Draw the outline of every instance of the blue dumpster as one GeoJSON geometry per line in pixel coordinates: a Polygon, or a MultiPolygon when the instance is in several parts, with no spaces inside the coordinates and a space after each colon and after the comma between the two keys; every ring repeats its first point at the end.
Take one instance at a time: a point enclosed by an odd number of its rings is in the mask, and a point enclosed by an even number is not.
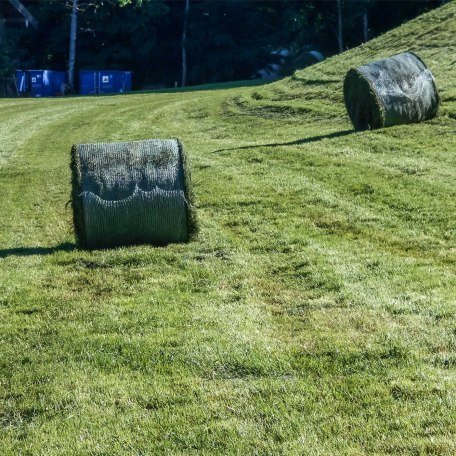
{"type": "Polygon", "coordinates": [[[35,97],[39,97],[43,96],[43,70],[32,70],[27,73],[29,73],[30,87],[31,95],[35,97]]]}
{"type": "Polygon", "coordinates": [[[100,93],[122,93],[126,92],[131,91],[131,80],[132,82],[131,72],[125,71],[116,71],[111,70],[107,71],[99,71],[99,83],[100,93]]]}
{"type": "Polygon", "coordinates": [[[45,87],[48,87],[47,93],[49,97],[50,96],[62,95],[65,93],[65,89],[67,84],[67,73],[62,71],[45,71],[44,74],[45,74],[44,79],[46,82],[46,73],[47,73],[49,84],[45,87]]]}
{"type": "Polygon", "coordinates": [[[79,73],[79,93],[83,95],[116,93],[122,93],[131,91],[132,85],[132,73],[128,71],[106,70],[81,70],[79,73]]]}
{"type": "Polygon", "coordinates": [[[80,70],[79,73],[79,93],[82,95],[93,95],[98,93],[98,76],[96,71],[90,70],[80,70]]]}
{"type": "Polygon", "coordinates": [[[16,70],[15,73],[17,91],[19,92],[19,95],[24,95],[27,93],[29,86],[28,81],[27,72],[22,70],[16,70]]]}
{"type": "Polygon", "coordinates": [[[115,93],[116,91],[116,80],[115,78],[116,72],[112,71],[105,71],[101,70],[100,72],[99,70],[99,93],[115,93]]]}
{"type": "Polygon", "coordinates": [[[46,97],[58,95],[64,93],[66,81],[66,72],[47,70],[29,70],[30,88],[31,97],[46,97]]]}
{"type": "Polygon", "coordinates": [[[124,72],[123,73],[123,79],[122,84],[123,92],[128,92],[132,90],[132,72],[130,71],[126,71],[124,72]]]}

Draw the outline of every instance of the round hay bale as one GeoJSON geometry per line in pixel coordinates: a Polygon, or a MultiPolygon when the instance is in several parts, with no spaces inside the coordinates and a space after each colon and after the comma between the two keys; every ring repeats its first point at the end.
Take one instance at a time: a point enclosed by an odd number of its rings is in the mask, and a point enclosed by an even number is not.
{"type": "Polygon", "coordinates": [[[439,108],[440,100],[434,78],[422,60],[412,52],[407,52],[384,59],[372,62],[355,69],[349,69],[344,81],[344,100],[350,118],[356,130],[372,129],[424,121],[435,116],[439,108]]]}
{"type": "Polygon", "coordinates": [[[89,249],[148,243],[155,245],[163,245],[176,242],[188,242],[196,230],[195,213],[192,204],[193,198],[190,181],[190,175],[183,146],[178,139],[162,140],[151,139],[131,142],[81,144],[73,146],[71,163],[72,177],[72,199],[74,226],[78,245],[89,249]]]}

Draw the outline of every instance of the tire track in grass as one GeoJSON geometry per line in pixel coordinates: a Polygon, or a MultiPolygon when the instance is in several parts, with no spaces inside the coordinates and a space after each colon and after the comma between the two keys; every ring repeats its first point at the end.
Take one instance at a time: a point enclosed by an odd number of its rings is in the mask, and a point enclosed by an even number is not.
{"type": "Polygon", "coordinates": [[[48,123],[58,119],[68,112],[68,107],[58,107],[51,109],[47,107],[41,107],[31,111],[27,111],[27,114],[21,113],[13,115],[8,115],[7,119],[1,119],[0,126],[0,137],[1,141],[0,156],[0,168],[5,166],[21,149],[24,144],[35,135],[37,131],[46,126],[48,123]]]}

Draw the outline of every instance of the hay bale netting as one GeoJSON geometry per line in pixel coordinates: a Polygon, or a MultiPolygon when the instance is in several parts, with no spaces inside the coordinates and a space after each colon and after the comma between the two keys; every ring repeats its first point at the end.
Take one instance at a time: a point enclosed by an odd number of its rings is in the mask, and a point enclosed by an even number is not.
{"type": "Polygon", "coordinates": [[[435,116],[438,110],[440,100],[434,78],[432,74],[421,59],[413,53],[407,52],[384,59],[372,62],[355,69],[350,69],[345,77],[344,86],[344,100],[350,118],[356,130],[373,129],[395,125],[412,123],[426,120],[435,116]]]}
{"type": "Polygon", "coordinates": [[[75,231],[79,246],[89,248],[104,248],[124,245],[150,243],[156,245],[189,241],[196,229],[195,215],[192,203],[190,176],[183,147],[179,140],[153,140],[131,142],[82,144],[73,146],[71,166],[72,170],[72,200],[75,231]]]}

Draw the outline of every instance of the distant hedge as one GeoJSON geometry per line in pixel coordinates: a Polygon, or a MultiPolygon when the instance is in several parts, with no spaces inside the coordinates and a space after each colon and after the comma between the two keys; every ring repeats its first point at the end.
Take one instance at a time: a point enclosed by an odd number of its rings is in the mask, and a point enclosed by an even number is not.
{"type": "Polygon", "coordinates": [[[148,243],[156,245],[162,245],[175,242],[187,242],[196,231],[196,223],[190,179],[190,175],[183,146],[179,140],[146,140],[132,142],[81,144],[73,146],[71,163],[72,177],[72,201],[75,231],[78,245],[87,248],[103,248],[134,244],[148,243]]]}
{"type": "Polygon", "coordinates": [[[358,68],[349,70],[344,80],[344,100],[350,118],[356,130],[372,129],[396,125],[424,121],[435,116],[439,108],[440,100],[434,78],[432,74],[421,59],[413,53],[407,52],[369,63],[358,68]]]}

